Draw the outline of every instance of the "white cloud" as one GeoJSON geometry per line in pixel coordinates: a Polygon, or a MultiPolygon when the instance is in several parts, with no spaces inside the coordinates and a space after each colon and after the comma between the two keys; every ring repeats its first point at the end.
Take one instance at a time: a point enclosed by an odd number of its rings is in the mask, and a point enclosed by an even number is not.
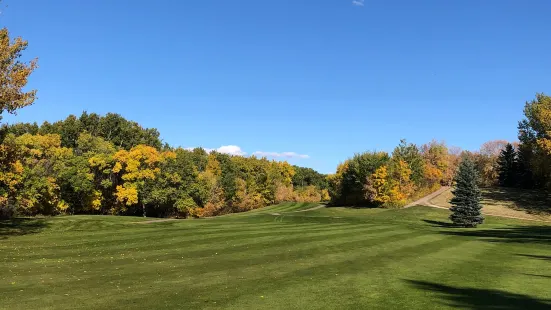
{"type": "MultiPolygon", "coordinates": [[[[295,152],[271,152],[257,151],[252,154],[259,157],[276,158],[284,158],[289,159],[293,158],[298,159],[307,159],[311,156],[303,154],[299,154],[295,152]]],[[[225,145],[227,146],[222,146],[216,149],[206,148],[202,148],[208,153],[215,151],[225,154],[243,156],[248,154],[242,150],[239,146],[233,145],[225,145]]],[[[185,147],[186,150],[192,151],[196,147],[185,147]]]]}
{"type": "Polygon", "coordinates": [[[365,0],[353,0],[352,3],[355,6],[364,6],[364,4],[365,0]]]}
{"type": "Polygon", "coordinates": [[[295,158],[306,159],[310,157],[309,155],[302,154],[298,154],[294,152],[280,152],[282,153],[274,152],[269,152],[257,151],[252,154],[260,157],[281,158],[295,158]]]}
{"type": "Polygon", "coordinates": [[[228,145],[226,146],[222,146],[215,150],[218,151],[216,152],[232,155],[239,155],[241,156],[246,154],[246,152],[243,152],[239,146],[233,145],[228,145]]]}
{"type": "MultiPolygon", "coordinates": [[[[242,156],[247,154],[246,152],[242,151],[240,147],[235,145],[228,145],[226,146],[222,146],[216,149],[206,148],[202,148],[208,153],[209,153],[213,151],[216,151],[220,153],[232,155],[237,155],[242,156]]],[[[183,149],[185,149],[191,151],[196,148],[194,147],[187,147],[183,149]]]]}

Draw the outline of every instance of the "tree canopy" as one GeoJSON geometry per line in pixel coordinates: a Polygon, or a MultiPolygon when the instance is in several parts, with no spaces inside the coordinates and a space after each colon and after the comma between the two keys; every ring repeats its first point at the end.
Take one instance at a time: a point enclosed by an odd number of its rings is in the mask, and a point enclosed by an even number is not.
{"type": "Polygon", "coordinates": [[[28,42],[19,37],[12,40],[7,27],[0,30],[0,120],[1,122],[3,112],[14,114],[20,108],[33,104],[36,98],[36,90],[25,91],[24,88],[27,84],[29,77],[37,67],[37,59],[26,62],[21,60],[23,51],[27,48],[28,42]]]}
{"type": "Polygon", "coordinates": [[[107,214],[194,217],[213,216],[228,213],[245,211],[284,201],[297,201],[314,202],[329,199],[325,176],[309,168],[292,166],[286,162],[272,161],[264,158],[233,156],[213,151],[209,153],[200,148],[189,150],[163,145],[156,129],[147,129],[116,114],[98,115],[84,112],[81,117],[69,116],[65,120],[53,123],[4,125],[5,139],[0,145],[0,209],[5,216],[16,213],[24,215],[51,215],[64,213],[79,214],[107,214]]]}

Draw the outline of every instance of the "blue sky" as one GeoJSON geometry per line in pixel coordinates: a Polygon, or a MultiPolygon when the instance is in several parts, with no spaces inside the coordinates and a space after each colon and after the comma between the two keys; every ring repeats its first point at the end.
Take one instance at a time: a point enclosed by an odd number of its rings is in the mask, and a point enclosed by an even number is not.
{"type": "Polygon", "coordinates": [[[290,156],[290,162],[332,173],[337,164],[355,153],[370,150],[391,151],[402,137],[419,144],[435,139],[470,150],[477,149],[485,141],[496,139],[516,140],[516,123],[521,119],[524,102],[533,98],[536,92],[551,93],[551,41],[549,37],[551,0],[417,0],[288,0],[268,1],[230,0],[141,1],[4,0],[0,26],[7,26],[13,35],[22,36],[30,42],[25,57],[39,57],[39,68],[30,79],[29,86],[38,89],[39,98],[34,106],[22,109],[17,117],[5,116],[3,122],[58,120],[85,110],[99,113],[116,112],[145,126],[158,128],[164,141],[176,146],[216,148],[232,145],[223,149],[232,152],[269,152],[271,156],[290,156]]]}

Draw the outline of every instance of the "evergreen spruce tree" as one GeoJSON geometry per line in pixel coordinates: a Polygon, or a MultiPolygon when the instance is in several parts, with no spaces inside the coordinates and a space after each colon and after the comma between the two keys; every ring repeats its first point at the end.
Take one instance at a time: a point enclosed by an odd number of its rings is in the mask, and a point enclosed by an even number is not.
{"type": "Polygon", "coordinates": [[[468,159],[464,159],[461,163],[454,180],[456,184],[453,192],[454,196],[450,202],[453,206],[449,209],[453,212],[450,217],[451,221],[456,225],[466,227],[475,227],[479,224],[483,223],[484,218],[481,213],[481,209],[480,200],[481,194],[477,184],[477,173],[474,163],[468,159]]]}
{"type": "Polygon", "coordinates": [[[533,151],[531,147],[527,145],[520,144],[517,150],[517,157],[516,178],[516,182],[515,186],[523,188],[534,188],[534,183],[533,174],[531,170],[531,163],[533,151]]]}
{"type": "Polygon", "coordinates": [[[505,187],[510,187],[514,186],[518,183],[516,179],[518,175],[516,170],[517,166],[517,154],[513,146],[509,142],[501,152],[498,159],[499,185],[505,187]]]}

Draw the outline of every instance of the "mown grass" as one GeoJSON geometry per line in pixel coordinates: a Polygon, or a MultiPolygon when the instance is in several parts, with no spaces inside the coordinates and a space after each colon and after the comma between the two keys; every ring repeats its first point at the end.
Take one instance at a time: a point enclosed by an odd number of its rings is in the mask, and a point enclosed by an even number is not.
{"type": "Polygon", "coordinates": [[[236,309],[442,309],[451,308],[480,309],[549,309],[551,305],[551,226],[536,226],[532,223],[506,219],[490,218],[479,229],[461,229],[448,227],[446,210],[417,207],[402,210],[326,208],[303,212],[291,212],[310,209],[315,205],[284,204],[245,214],[217,218],[138,224],[140,218],[99,216],[73,216],[0,223],[0,309],[181,309],[219,308],[236,309]]]}
{"type": "MultiPolygon", "coordinates": [[[[301,212],[309,210],[314,208],[320,205],[320,203],[298,203],[288,202],[279,204],[260,209],[257,209],[243,214],[248,216],[252,213],[265,213],[269,212],[273,213],[288,212],[301,212]]],[[[238,215],[243,215],[242,213],[238,215]]]]}

